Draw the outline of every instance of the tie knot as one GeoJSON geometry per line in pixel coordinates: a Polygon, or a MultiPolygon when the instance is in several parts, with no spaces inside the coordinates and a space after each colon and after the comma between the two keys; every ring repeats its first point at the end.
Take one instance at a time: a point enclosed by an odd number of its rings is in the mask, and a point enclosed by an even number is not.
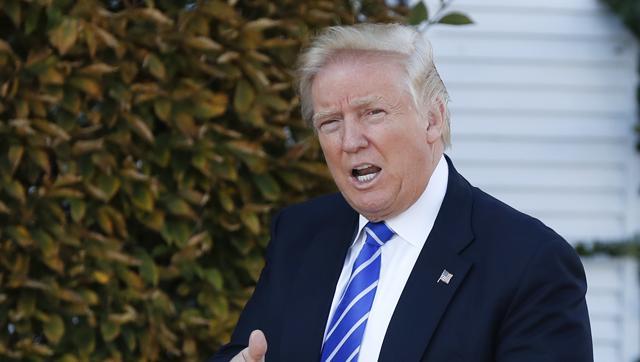
{"type": "Polygon", "coordinates": [[[374,246],[381,246],[389,240],[395,234],[392,230],[388,228],[384,222],[369,222],[365,227],[366,236],[365,241],[367,243],[374,246]]]}

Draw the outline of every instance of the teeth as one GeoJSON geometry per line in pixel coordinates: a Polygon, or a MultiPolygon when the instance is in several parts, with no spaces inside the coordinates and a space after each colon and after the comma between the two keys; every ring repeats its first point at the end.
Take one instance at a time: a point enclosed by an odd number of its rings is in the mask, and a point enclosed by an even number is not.
{"type": "Polygon", "coordinates": [[[357,170],[362,170],[373,166],[370,164],[366,164],[362,165],[354,168],[357,170]]]}
{"type": "Polygon", "coordinates": [[[359,176],[356,177],[359,182],[368,182],[374,179],[377,175],[377,173],[373,173],[371,174],[370,174],[359,176]]]}

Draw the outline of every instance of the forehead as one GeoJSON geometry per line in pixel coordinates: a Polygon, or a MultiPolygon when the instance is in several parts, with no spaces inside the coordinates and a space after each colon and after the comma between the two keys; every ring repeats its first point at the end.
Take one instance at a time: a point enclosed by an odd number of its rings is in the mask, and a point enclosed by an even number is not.
{"type": "Polygon", "coordinates": [[[406,77],[404,65],[404,55],[392,52],[370,51],[344,51],[333,55],[325,65],[314,78],[311,90],[314,108],[334,106],[336,102],[360,104],[386,100],[397,97],[406,90],[406,77]]]}

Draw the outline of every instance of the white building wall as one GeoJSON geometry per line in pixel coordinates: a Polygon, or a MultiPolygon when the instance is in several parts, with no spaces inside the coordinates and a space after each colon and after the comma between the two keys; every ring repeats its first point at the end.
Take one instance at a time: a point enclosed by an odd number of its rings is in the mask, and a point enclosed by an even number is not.
{"type": "Polygon", "coordinates": [[[434,45],[436,61],[452,97],[453,148],[449,152],[469,179],[500,198],[541,219],[572,241],[621,238],[640,230],[638,187],[638,167],[640,159],[634,149],[635,89],[638,81],[636,67],[639,50],[634,38],[624,30],[623,26],[595,0],[510,0],[456,0],[453,7],[471,15],[477,24],[463,27],[435,26],[427,31],[434,45]]]}
{"type": "Polygon", "coordinates": [[[638,285],[638,265],[636,260],[628,258],[620,259],[603,257],[599,258],[589,258],[583,260],[589,284],[589,291],[587,295],[594,345],[595,362],[637,361],[638,355],[639,327],[638,323],[640,306],[637,287],[629,287],[638,285]]]}
{"type": "MultiPolygon", "coordinates": [[[[637,42],[598,0],[455,0],[450,10],[459,10],[471,16],[476,24],[462,27],[435,25],[426,32],[433,44],[436,63],[451,95],[452,131],[453,148],[448,151],[456,166],[470,182],[515,207],[542,220],[572,242],[626,238],[640,231],[640,156],[635,150],[636,91],[639,48],[637,42]]],[[[635,361],[640,358],[638,265],[634,260],[599,257],[584,259],[589,286],[587,298],[591,316],[596,362],[635,361]]],[[[426,0],[430,10],[435,11],[438,1],[426,0]]]]}

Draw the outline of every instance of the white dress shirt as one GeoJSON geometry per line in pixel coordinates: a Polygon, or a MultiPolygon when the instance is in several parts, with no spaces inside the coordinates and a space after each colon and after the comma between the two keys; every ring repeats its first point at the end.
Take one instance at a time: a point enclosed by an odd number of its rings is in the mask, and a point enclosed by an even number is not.
{"type": "MultiPolygon", "coordinates": [[[[377,361],[388,326],[396,306],[406,283],[424,244],[433,226],[446,192],[448,177],[448,164],[442,155],[431,177],[425,190],[415,203],[399,215],[385,221],[386,225],[395,232],[394,236],[381,247],[381,265],[380,276],[375,297],[369,315],[360,349],[358,361],[363,362],[377,361]]],[[[363,228],[370,221],[360,214],[359,221],[359,231],[347,254],[332,302],[331,309],[325,332],[332,318],[341,296],[350,277],[351,271],[356,258],[364,244],[364,235],[363,228]]]]}

